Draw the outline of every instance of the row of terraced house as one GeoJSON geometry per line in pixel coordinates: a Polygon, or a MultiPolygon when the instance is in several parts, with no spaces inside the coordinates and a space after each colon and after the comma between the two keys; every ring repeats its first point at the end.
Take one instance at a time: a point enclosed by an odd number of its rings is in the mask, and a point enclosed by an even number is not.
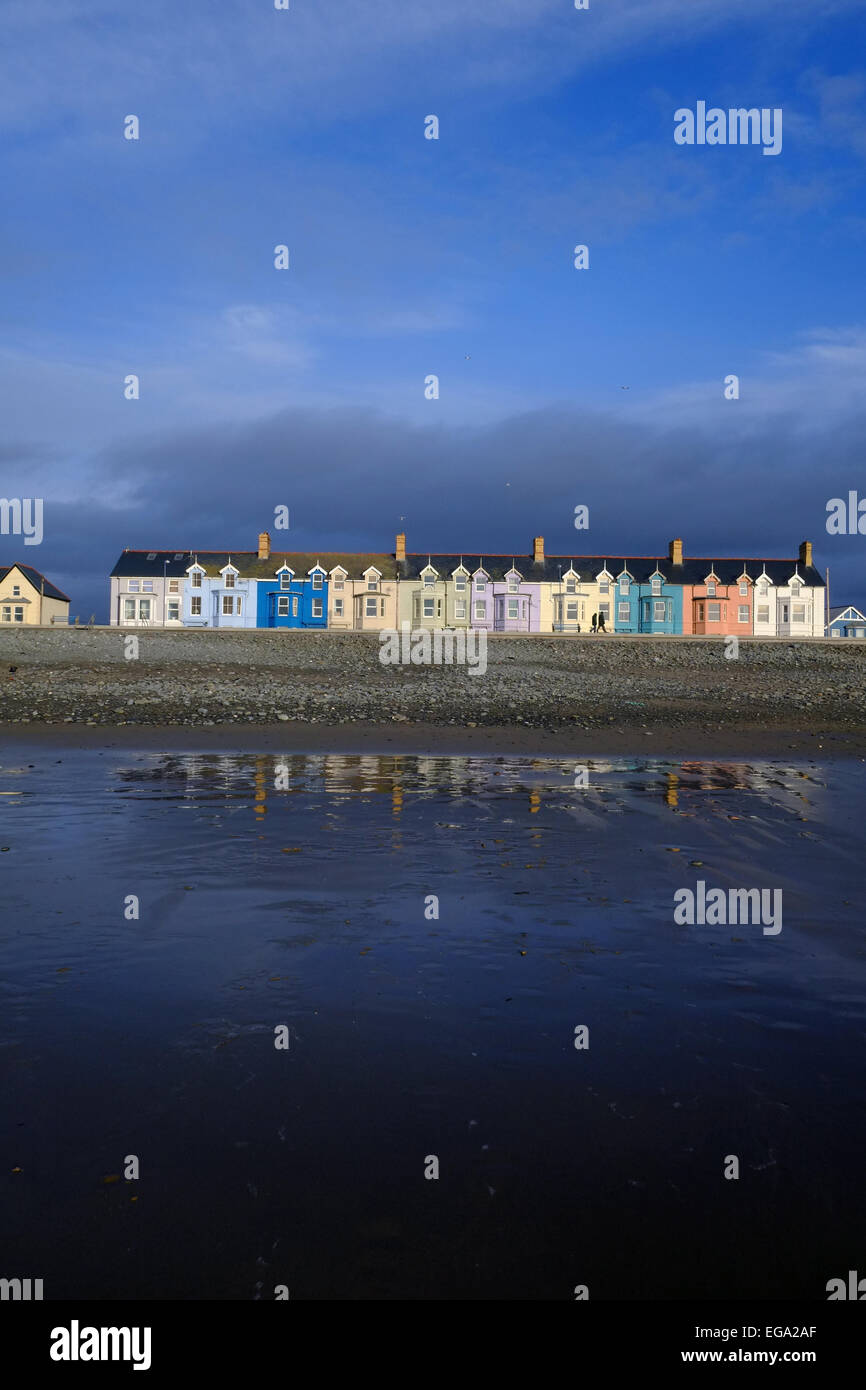
{"type": "Polygon", "coordinates": [[[590,631],[593,616],[601,615],[606,631],[622,633],[817,637],[825,634],[825,583],[813,563],[811,542],[803,542],[795,559],[696,558],[684,556],[682,540],[671,540],[666,556],[546,556],[543,537],[535,537],[530,555],[408,554],[405,534],[397,535],[394,553],[368,554],[274,552],[268,531],[260,533],[257,551],[124,550],[111,574],[110,624],[131,627],[270,628],[382,631],[407,623],[413,628],[479,628],[489,632],[574,633],[590,631]]]}

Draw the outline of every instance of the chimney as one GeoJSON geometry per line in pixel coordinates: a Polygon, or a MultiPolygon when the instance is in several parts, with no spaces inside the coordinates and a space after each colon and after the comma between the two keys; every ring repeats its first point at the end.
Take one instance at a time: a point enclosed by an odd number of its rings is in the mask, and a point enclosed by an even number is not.
{"type": "Polygon", "coordinates": [[[395,543],[395,559],[398,563],[406,560],[406,538],[405,533],[396,534],[395,543]]]}
{"type": "Polygon", "coordinates": [[[799,561],[809,568],[813,565],[812,550],[812,543],[809,541],[804,541],[800,544],[799,551],[799,561]]]}
{"type": "Polygon", "coordinates": [[[533,539],[533,560],[536,565],[543,565],[545,561],[544,550],[544,538],[540,536],[533,539]]]}
{"type": "Polygon", "coordinates": [[[683,561],[683,543],[681,539],[677,538],[669,542],[669,561],[674,565],[682,565],[683,561]]]}
{"type": "Polygon", "coordinates": [[[261,560],[267,560],[270,555],[270,537],[269,532],[265,531],[259,534],[258,541],[258,558],[261,560]]]}

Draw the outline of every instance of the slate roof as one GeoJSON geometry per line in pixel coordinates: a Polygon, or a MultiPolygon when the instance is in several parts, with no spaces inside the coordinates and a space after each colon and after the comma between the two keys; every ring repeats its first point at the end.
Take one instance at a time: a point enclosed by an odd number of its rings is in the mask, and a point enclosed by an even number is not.
{"type": "Polygon", "coordinates": [[[853,603],[841,606],[830,608],[830,622],[832,623],[843,614],[850,612],[855,616],[850,620],[866,622],[866,616],[853,603]]]}
{"type": "Polygon", "coordinates": [[[366,569],[374,565],[385,579],[394,579],[398,570],[393,555],[374,553],[319,552],[315,553],[272,551],[267,560],[259,560],[257,551],[162,550],[158,551],[124,550],[111,572],[112,577],[162,577],[165,562],[165,574],[170,577],[185,576],[187,569],[196,561],[203,567],[209,577],[216,577],[221,569],[230,562],[237,568],[242,578],[271,579],[285,562],[298,576],[304,575],[318,563],[327,572],[339,565],[344,566],[350,578],[360,578],[366,569]]]}
{"type": "Polygon", "coordinates": [[[449,577],[462,563],[471,575],[479,568],[483,568],[493,581],[502,581],[513,566],[526,582],[556,582],[572,568],[583,582],[593,581],[598,573],[605,569],[615,578],[626,569],[636,583],[648,583],[652,575],[658,571],[670,583],[688,585],[701,584],[712,569],[721,584],[735,583],[744,572],[754,581],[764,572],[775,585],[786,585],[796,569],[807,585],[823,587],[824,579],[814,566],[805,566],[797,558],[772,560],[724,558],[685,557],[683,564],[675,565],[665,556],[587,556],[547,555],[542,564],[536,564],[532,555],[436,554],[412,553],[396,565],[401,579],[417,579],[429,563],[443,577],[449,577]]]}
{"type": "Polygon", "coordinates": [[[397,562],[393,554],[330,552],[286,552],[273,550],[267,560],[259,560],[257,551],[159,550],[124,550],[110,574],[114,577],[183,576],[196,558],[210,576],[215,576],[231,560],[244,578],[271,579],[284,562],[299,575],[304,575],[318,563],[328,572],[341,564],[351,578],[359,578],[368,567],[375,566],[385,579],[415,580],[430,562],[442,577],[449,577],[462,563],[471,575],[481,566],[495,582],[502,581],[513,566],[526,582],[555,582],[571,568],[587,583],[605,568],[615,578],[626,568],[637,583],[647,583],[657,570],[671,584],[701,584],[712,569],[721,584],[735,583],[744,571],[754,581],[764,572],[775,585],[786,585],[796,570],[807,585],[823,587],[824,580],[816,566],[806,566],[796,558],[778,559],[686,557],[681,565],[675,565],[665,556],[595,556],[547,555],[542,564],[536,564],[531,554],[407,553],[405,560],[397,562]]]}
{"type": "Polygon", "coordinates": [[[12,569],[17,568],[29,581],[39,594],[41,586],[44,580],[44,596],[50,598],[67,602],[71,602],[68,596],[48,580],[36,568],[15,561],[11,566],[0,566],[0,582],[5,579],[12,569]]]}

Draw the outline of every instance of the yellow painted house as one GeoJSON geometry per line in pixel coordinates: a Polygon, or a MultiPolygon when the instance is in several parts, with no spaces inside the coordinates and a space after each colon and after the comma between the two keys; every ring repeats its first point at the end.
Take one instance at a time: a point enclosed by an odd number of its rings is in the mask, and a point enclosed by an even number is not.
{"type": "Polygon", "coordinates": [[[33,567],[15,562],[9,567],[0,566],[0,624],[39,625],[68,624],[70,599],[33,567]]]}

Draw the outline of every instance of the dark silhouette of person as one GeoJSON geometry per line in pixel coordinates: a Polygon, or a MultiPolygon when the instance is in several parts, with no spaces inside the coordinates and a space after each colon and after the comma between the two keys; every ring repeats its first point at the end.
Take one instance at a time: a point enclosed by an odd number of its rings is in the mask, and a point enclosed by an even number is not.
{"type": "Polygon", "coordinates": [[[604,613],[599,613],[598,618],[598,633],[606,632],[604,613]]]}
{"type": "Polygon", "coordinates": [[[591,620],[591,633],[596,633],[597,629],[598,619],[598,613],[593,613],[591,620]]]}

